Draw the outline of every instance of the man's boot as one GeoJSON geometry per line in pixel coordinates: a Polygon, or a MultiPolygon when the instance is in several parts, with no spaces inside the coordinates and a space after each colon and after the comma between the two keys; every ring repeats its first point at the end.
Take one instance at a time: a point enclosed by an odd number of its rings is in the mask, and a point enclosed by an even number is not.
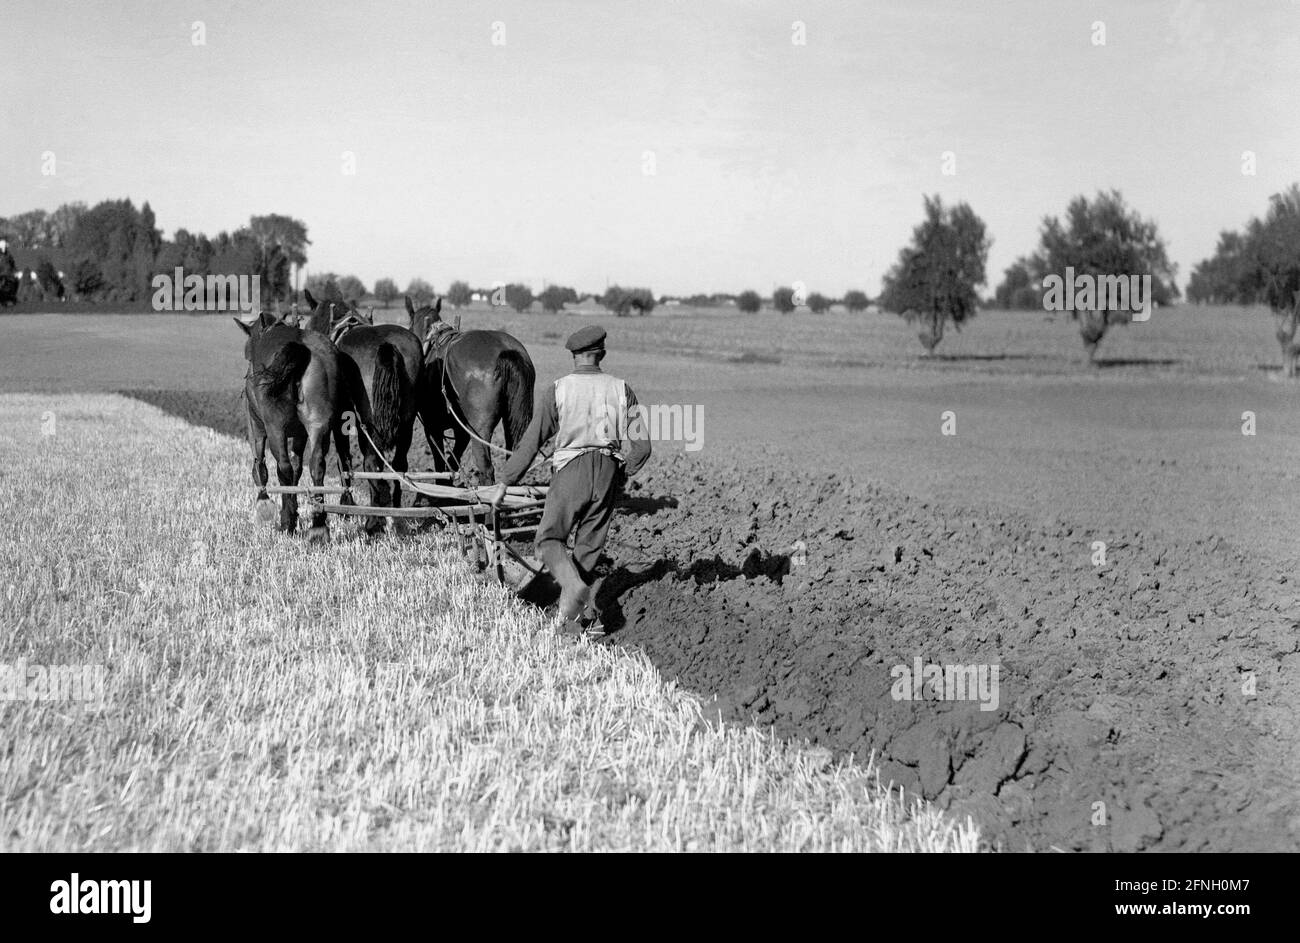
{"type": "Polygon", "coordinates": [[[586,598],[580,618],[585,632],[595,635],[603,635],[605,631],[603,621],[596,600],[604,578],[598,576],[587,588],[586,598]]]}
{"type": "Polygon", "coordinates": [[[559,583],[561,590],[559,605],[559,614],[561,619],[566,622],[577,619],[583,610],[587,600],[587,588],[574,565],[566,547],[561,542],[548,540],[538,547],[538,554],[546,568],[559,583]]]}

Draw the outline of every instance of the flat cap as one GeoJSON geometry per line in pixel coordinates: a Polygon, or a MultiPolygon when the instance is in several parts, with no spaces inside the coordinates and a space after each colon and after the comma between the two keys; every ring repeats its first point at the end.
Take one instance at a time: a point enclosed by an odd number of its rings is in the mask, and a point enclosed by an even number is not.
{"type": "Polygon", "coordinates": [[[565,344],[568,350],[574,353],[592,350],[603,349],[606,336],[606,332],[604,328],[594,325],[590,325],[582,328],[570,335],[565,344]]]}

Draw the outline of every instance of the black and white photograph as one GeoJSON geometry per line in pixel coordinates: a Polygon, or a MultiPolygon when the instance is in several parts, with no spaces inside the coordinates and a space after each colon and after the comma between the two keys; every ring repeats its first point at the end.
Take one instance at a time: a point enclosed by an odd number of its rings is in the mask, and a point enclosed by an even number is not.
{"type": "MultiPolygon", "coordinates": [[[[134,868],[240,853],[416,853],[970,853],[1006,857],[1293,852],[1300,848],[1300,515],[1300,4],[1278,0],[828,2],[824,0],[465,0],[338,2],[4,0],[0,29],[0,851],[81,856],[33,905],[54,919],[150,922],[148,887],[111,883],[119,854],[134,868]]],[[[1248,882],[1227,857],[1211,868],[1113,865],[1095,889],[1057,888],[1121,925],[1130,912],[1245,927],[1248,882]]]]}

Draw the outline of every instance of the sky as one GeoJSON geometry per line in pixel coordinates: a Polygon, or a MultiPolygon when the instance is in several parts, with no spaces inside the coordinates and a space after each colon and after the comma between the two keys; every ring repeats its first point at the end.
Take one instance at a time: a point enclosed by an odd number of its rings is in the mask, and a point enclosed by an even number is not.
{"type": "Polygon", "coordinates": [[[451,281],[557,283],[590,292],[615,283],[649,286],[659,294],[759,289],[797,282],[830,295],[857,287],[873,294],[921,217],[923,194],[968,202],[989,226],[989,292],[1015,257],[1032,252],[1043,216],[1062,214],[1071,197],[1113,187],[1161,229],[1183,286],[1194,263],[1212,253],[1219,233],[1264,212],[1269,195],[1300,179],[1300,4],[1286,0],[1106,2],[847,2],[706,0],[348,3],[4,1],[0,25],[0,217],[71,201],[148,200],[168,238],[178,227],[212,234],[272,211],[302,219],[311,239],[307,269],[395,279],[401,287],[418,275],[443,291],[451,281]]]}

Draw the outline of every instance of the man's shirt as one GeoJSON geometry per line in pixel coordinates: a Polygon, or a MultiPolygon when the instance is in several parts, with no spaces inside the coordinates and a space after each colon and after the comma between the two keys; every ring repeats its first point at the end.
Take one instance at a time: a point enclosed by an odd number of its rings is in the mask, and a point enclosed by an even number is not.
{"type": "Polygon", "coordinates": [[[617,378],[603,373],[597,365],[580,365],[570,374],[555,382],[535,405],[533,418],[501,474],[500,481],[509,485],[515,484],[528,470],[543,444],[554,436],[557,440],[552,462],[555,472],[574,458],[588,451],[602,451],[623,462],[628,477],[635,475],[649,458],[651,449],[644,423],[639,421],[636,397],[629,385],[617,378]]]}

